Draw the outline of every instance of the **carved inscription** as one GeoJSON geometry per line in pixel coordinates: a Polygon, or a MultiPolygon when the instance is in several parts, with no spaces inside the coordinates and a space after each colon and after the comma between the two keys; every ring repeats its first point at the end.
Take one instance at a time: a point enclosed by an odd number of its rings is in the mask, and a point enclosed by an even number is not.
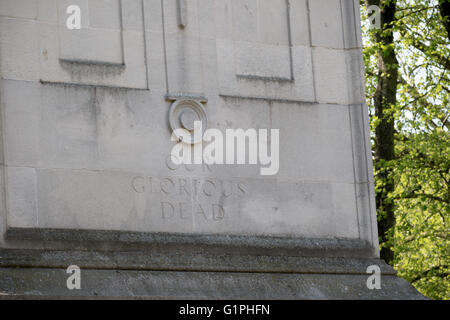
{"type": "Polygon", "coordinates": [[[183,220],[202,219],[206,221],[222,221],[230,217],[226,209],[226,204],[234,203],[247,194],[247,188],[243,182],[210,178],[174,177],[161,177],[135,176],[131,182],[131,187],[134,193],[154,199],[158,199],[159,206],[152,206],[157,212],[152,214],[163,220],[168,220],[179,219],[183,220]]]}

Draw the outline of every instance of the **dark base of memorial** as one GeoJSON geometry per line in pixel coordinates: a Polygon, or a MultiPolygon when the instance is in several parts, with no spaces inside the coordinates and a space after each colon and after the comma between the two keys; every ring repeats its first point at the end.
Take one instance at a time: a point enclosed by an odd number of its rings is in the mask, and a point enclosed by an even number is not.
{"type": "Polygon", "coordinates": [[[36,237],[55,246],[54,250],[0,249],[0,297],[4,299],[42,298],[47,299],[97,298],[118,299],[312,299],[425,299],[408,282],[396,276],[394,270],[382,260],[367,256],[368,248],[359,242],[348,240],[327,240],[272,238],[185,236],[178,235],[50,230],[38,231],[12,230],[9,235],[12,239],[19,234],[24,238],[35,241],[36,237]],[[68,290],[66,283],[69,275],[66,270],[71,264],[81,268],[81,289],[68,290]],[[368,289],[367,284],[367,266],[378,265],[381,270],[381,289],[368,289]],[[58,249],[56,239],[61,239],[78,249],[69,251],[58,249]]]}

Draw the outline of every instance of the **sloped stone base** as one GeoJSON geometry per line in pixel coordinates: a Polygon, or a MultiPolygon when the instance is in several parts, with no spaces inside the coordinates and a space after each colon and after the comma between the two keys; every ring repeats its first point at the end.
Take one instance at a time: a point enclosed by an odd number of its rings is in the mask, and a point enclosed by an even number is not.
{"type": "Polygon", "coordinates": [[[183,265],[182,261],[164,259],[144,252],[119,252],[19,250],[0,250],[0,298],[7,299],[63,299],[84,298],[129,299],[425,299],[407,281],[395,276],[395,272],[381,260],[362,258],[332,258],[244,256],[211,256],[199,254],[184,257],[192,263],[183,265]],[[67,290],[66,282],[70,274],[66,274],[66,268],[73,263],[81,268],[81,290],[67,290]],[[380,290],[368,290],[366,283],[369,275],[365,273],[368,265],[379,265],[382,271],[380,290]],[[259,265],[259,270],[254,266],[259,265]]]}

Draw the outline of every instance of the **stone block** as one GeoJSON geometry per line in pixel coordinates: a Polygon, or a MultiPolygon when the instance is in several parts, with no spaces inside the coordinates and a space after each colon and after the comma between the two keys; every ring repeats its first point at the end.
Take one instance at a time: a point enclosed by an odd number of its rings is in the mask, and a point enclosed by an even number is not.
{"type": "Polygon", "coordinates": [[[309,2],[311,27],[311,38],[313,46],[339,49],[344,47],[344,39],[342,15],[340,0],[314,0],[309,2]]]}
{"type": "Polygon", "coordinates": [[[65,61],[82,64],[82,63],[89,64],[119,65],[120,66],[124,64],[122,44],[122,31],[118,30],[94,29],[84,29],[76,31],[69,30],[65,27],[61,27],[59,32],[60,38],[60,50],[59,59],[65,61]]]}
{"type": "Polygon", "coordinates": [[[307,6],[307,0],[290,0],[290,18],[292,42],[292,46],[308,46],[311,44],[310,33],[310,28],[308,11],[307,6]]]}
{"type": "Polygon", "coordinates": [[[34,168],[16,167],[5,167],[6,175],[6,202],[8,210],[7,215],[7,219],[8,227],[17,227],[34,228],[39,227],[39,221],[37,197],[37,186],[36,171],[34,168]]]}
{"type": "Polygon", "coordinates": [[[39,47],[37,22],[30,20],[23,20],[0,17],[0,40],[2,44],[0,53],[1,61],[0,70],[2,78],[31,81],[35,81],[39,79],[39,47]]]}
{"type": "Polygon", "coordinates": [[[317,47],[312,50],[314,65],[315,86],[317,94],[317,101],[321,103],[342,104],[344,105],[349,103],[349,87],[351,87],[350,78],[347,72],[346,63],[346,52],[343,50],[321,48],[317,47]]]}
{"type": "Polygon", "coordinates": [[[36,19],[38,14],[38,0],[2,0],[0,3],[0,16],[5,17],[15,18],[36,19]]]}

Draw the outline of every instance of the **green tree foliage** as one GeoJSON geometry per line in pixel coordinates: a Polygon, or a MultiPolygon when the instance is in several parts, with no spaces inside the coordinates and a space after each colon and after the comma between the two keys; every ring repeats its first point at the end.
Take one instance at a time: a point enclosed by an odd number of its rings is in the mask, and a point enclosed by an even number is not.
{"type": "Polygon", "coordinates": [[[389,261],[399,273],[425,295],[437,299],[450,299],[450,149],[450,112],[449,108],[450,72],[450,0],[370,0],[361,1],[364,25],[363,30],[365,46],[364,55],[366,70],[366,95],[371,114],[371,127],[373,136],[378,218],[379,222],[381,249],[393,253],[390,260],[388,254],[382,257],[389,261]],[[381,8],[381,29],[369,29],[367,6],[375,4],[381,8]],[[382,97],[380,101],[380,82],[397,78],[396,84],[389,84],[396,93],[394,98],[387,99],[388,91],[381,91],[382,97]],[[388,158],[377,150],[379,143],[389,143],[390,138],[393,142],[393,154],[388,158]],[[394,124],[394,130],[389,131],[387,124],[394,124]],[[393,219],[388,221],[391,208],[393,219]],[[388,37],[393,34],[392,42],[388,37]]]}

